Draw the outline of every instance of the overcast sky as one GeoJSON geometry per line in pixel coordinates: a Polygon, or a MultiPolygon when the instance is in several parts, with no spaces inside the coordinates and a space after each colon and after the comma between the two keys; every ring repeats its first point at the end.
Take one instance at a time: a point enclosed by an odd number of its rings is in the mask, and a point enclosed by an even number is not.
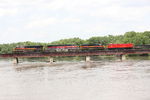
{"type": "Polygon", "coordinates": [[[150,0],[0,0],[0,43],[7,43],[24,41],[43,42],[49,42],[61,39],[67,38],[78,37],[84,39],[94,36],[102,36],[110,34],[113,35],[123,34],[128,31],[132,31],[141,32],[150,30],[150,0]]]}

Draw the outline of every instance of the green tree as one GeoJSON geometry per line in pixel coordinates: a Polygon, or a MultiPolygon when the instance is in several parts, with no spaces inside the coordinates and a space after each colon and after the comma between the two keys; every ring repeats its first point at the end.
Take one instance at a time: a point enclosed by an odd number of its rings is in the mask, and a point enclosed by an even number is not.
{"type": "Polygon", "coordinates": [[[69,44],[80,45],[84,43],[85,41],[79,38],[71,38],[69,39],[60,39],[62,40],[52,42],[51,44],[56,44],[54,45],[59,44],[69,44]]]}

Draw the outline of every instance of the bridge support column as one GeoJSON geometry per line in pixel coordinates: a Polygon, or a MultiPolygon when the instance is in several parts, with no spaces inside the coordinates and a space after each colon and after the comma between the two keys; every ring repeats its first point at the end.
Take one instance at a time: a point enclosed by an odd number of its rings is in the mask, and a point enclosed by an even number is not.
{"type": "Polygon", "coordinates": [[[116,55],[117,58],[121,61],[126,60],[126,56],[122,54],[120,55],[116,55]]]}
{"type": "Polygon", "coordinates": [[[17,57],[15,58],[14,58],[13,62],[14,64],[18,64],[19,63],[19,59],[17,57]]]}
{"type": "Polygon", "coordinates": [[[124,55],[122,55],[122,60],[126,60],[126,56],[124,55]]]}
{"type": "Polygon", "coordinates": [[[53,57],[49,57],[49,62],[51,63],[55,62],[54,61],[53,57]]]}
{"type": "Polygon", "coordinates": [[[90,56],[86,56],[85,59],[86,62],[90,62],[91,61],[91,57],[90,56]]]}

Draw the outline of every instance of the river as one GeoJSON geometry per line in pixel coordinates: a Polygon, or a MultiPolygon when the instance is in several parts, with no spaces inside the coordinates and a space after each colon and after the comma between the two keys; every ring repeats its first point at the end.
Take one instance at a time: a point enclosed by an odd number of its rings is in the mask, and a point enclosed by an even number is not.
{"type": "Polygon", "coordinates": [[[103,59],[90,62],[78,61],[64,61],[56,62],[52,64],[45,62],[40,61],[38,62],[32,62],[26,61],[21,63],[17,65],[12,64],[12,59],[1,59],[0,62],[0,100],[150,100],[150,59],[147,57],[136,57],[121,61],[107,59],[103,59]]]}

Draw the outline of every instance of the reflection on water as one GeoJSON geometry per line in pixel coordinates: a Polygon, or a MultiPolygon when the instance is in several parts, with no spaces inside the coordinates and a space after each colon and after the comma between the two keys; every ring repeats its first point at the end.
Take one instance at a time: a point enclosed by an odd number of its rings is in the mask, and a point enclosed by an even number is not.
{"type": "Polygon", "coordinates": [[[150,100],[150,94],[149,96],[150,90],[150,62],[149,58],[137,59],[139,58],[130,58],[127,60],[122,62],[113,60],[112,59],[106,60],[101,59],[101,61],[95,61],[86,63],[82,61],[74,62],[56,62],[53,64],[42,62],[24,62],[17,65],[12,64],[11,60],[0,60],[0,100],[150,100]]]}

